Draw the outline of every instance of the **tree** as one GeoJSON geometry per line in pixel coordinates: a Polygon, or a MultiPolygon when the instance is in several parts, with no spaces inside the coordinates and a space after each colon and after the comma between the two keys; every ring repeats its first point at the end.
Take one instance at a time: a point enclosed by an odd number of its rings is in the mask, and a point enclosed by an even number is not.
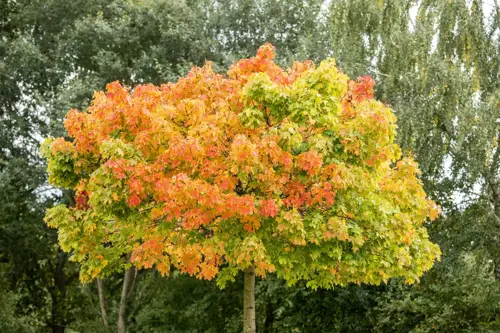
{"type": "MultiPolygon", "coordinates": [[[[0,261],[9,263],[8,278],[9,286],[17,295],[17,315],[28,313],[37,320],[31,323],[36,331],[51,327],[53,331],[63,330],[82,318],[80,310],[88,307],[88,301],[74,277],[79,266],[67,262],[67,256],[55,245],[56,233],[43,225],[42,217],[47,206],[72,200],[66,193],[63,197],[46,185],[45,164],[36,154],[40,137],[65,135],[61,120],[69,107],[86,108],[94,91],[103,89],[107,82],[118,80],[132,86],[142,82],[160,83],[176,79],[194,64],[201,64],[207,58],[216,60],[223,68],[241,54],[250,54],[267,36],[290,54],[295,52],[295,43],[303,34],[303,24],[297,24],[297,13],[306,14],[307,8],[302,5],[302,1],[295,1],[285,16],[276,15],[280,2],[276,0],[246,7],[244,11],[251,10],[253,19],[241,24],[241,35],[222,46],[221,40],[226,39],[234,28],[235,18],[242,13],[240,6],[229,6],[231,2],[152,0],[138,2],[126,0],[101,1],[27,0],[12,1],[8,0],[0,2],[0,169],[0,192],[4,200],[0,204],[0,261]],[[254,42],[241,43],[236,51],[234,41],[264,22],[269,22],[265,35],[253,36],[254,42]]],[[[110,299],[110,319],[114,318],[113,295],[108,295],[110,299]]]]}
{"type": "Polygon", "coordinates": [[[457,331],[464,332],[497,330],[499,304],[497,299],[500,259],[499,245],[498,201],[495,196],[498,187],[500,166],[499,151],[498,101],[500,83],[498,76],[500,63],[499,50],[500,12],[497,1],[376,1],[356,1],[334,1],[330,10],[330,47],[343,70],[350,75],[369,74],[377,79],[376,97],[391,105],[398,118],[399,134],[398,141],[404,149],[413,151],[422,171],[422,179],[427,193],[442,206],[446,213],[430,230],[431,239],[440,245],[445,259],[423,278],[418,287],[392,286],[376,296],[380,304],[370,313],[379,312],[380,316],[373,318],[383,332],[457,331]],[[473,281],[482,288],[475,288],[467,281],[473,281]],[[496,271],[497,282],[490,282],[496,271]]]}
{"type": "Polygon", "coordinates": [[[500,167],[498,153],[499,130],[496,121],[497,117],[499,87],[498,74],[500,63],[499,51],[500,11],[498,7],[482,1],[428,1],[416,2],[396,0],[378,2],[360,1],[333,1],[330,12],[332,49],[343,70],[352,75],[372,74],[379,83],[376,96],[385,102],[390,103],[399,119],[401,146],[414,152],[423,172],[423,178],[426,188],[444,208],[455,209],[457,204],[451,201],[453,193],[459,193],[467,200],[479,200],[478,192],[483,192],[492,198],[493,207],[484,207],[489,210],[497,210],[494,195],[500,167]],[[492,12],[488,17],[482,12],[485,8],[492,12]],[[485,190],[477,192],[478,187],[485,190]]]}
{"type": "Polygon", "coordinates": [[[94,90],[104,89],[105,83],[118,79],[131,85],[141,81],[158,82],[174,79],[187,63],[205,60],[205,52],[195,45],[206,45],[193,39],[197,29],[196,14],[183,3],[176,1],[106,1],[98,0],[69,2],[62,0],[44,1],[6,1],[0,2],[0,119],[0,194],[3,199],[0,205],[0,262],[9,264],[7,273],[9,286],[16,295],[16,314],[22,317],[29,313],[31,327],[38,332],[60,332],[83,317],[79,310],[86,307],[88,300],[78,282],[78,265],[68,262],[68,257],[57,245],[56,232],[43,224],[44,210],[55,203],[68,203],[71,199],[71,191],[62,195],[46,184],[46,166],[37,153],[40,138],[50,135],[59,136],[64,134],[61,120],[68,109],[68,105],[86,107],[94,90]]]}
{"type": "Polygon", "coordinates": [[[244,332],[255,332],[254,278],[272,271],[291,284],[303,279],[313,288],[356,283],[377,284],[391,277],[400,276],[413,283],[439,258],[439,248],[429,241],[423,222],[438,215],[437,206],[427,198],[417,177],[418,167],[411,157],[401,157],[400,149],[394,142],[396,119],[388,107],[373,99],[373,81],[367,77],[353,81],[336,69],[334,60],[323,61],[316,69],[311,62],[295,63],[293,69],[285,71],[275,64],[273,47],[267,43],[259,49],[256,57],[238,61],[225,76],[214,73],[209,63],[200,69],[196,68],[175,84],[138,86],[131,92],[116,82],[108,85],[107,92],[97,92],[87,114],[72,109],[64,122],[72,141],[49,139],[44,142],[42,152],[48,160],[49,181],[58,186],[75,189],[77,207],[57,206],[47,211],[46,222],[59,230],[59,241],[64,251],[73,251],[73,258],[82,263],[81,278],[85,281],[130,265],[126,260],[131,252],[131,262],[139,268],[155,266],[163,274],[168,274],[171,265],[186,273],[209,280],[216,275],[222,286],[240,270],[245,271],[244,332]]]}
{"type": "Polygon", "coordinates": [[[377,305],[373,307],[374,332],[392,332],[396,333],[413,332],[499,332],[500,324],[497,318],[500,307],[500,286],[495,276],[495,264],[493,260],[495,251],[494,247],[496,234],[495,225],[485,213],[481,204],[476,204],[461,213],[455,212],[432,226],[430,232],[434,239],[438,239],[443,253],[443,260],[425,275],[417,288],[402,285],[396,281],[391,281],[383,292],[378,293],[376,299],[377,305]]]}

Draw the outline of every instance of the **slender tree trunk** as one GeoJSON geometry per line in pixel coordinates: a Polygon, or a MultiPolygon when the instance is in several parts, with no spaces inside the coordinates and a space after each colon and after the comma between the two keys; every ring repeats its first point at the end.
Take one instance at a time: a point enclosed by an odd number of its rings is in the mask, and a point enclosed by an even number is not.
{"type": "MultiPolygon", "coordinates": [[[[483,173],[486,183],[489,187],[491,192],[491,196],[490,200],[493,205],[493,218],[495,219],[498,232],[496,236],[496,244],[497,248],[500,248],[500,180],[496,179],[497,171],[499,167],[500,163],[500,149],[497,147],[496,151],[493,157],[492,162],[488,170],[483,173]]],[[[495,276],[496,280],[500,280],[500,258],[497,257],[495,261],[495,276]]],[[[500,143],[500,138],[497,137],[497,143],[500,143]]]]}
{"type": "MultiPolygon", "coordinates": [[[[492,194],[491,201],[493,205],[493,211],[494,219],[496,220],[496,224],[498,232],[496,236],[496,244],[497,248],[500,248],[500,187],[498,183],[495,183],[495,180],[492,178],[486,178],[491,190],[492,194]]],[[[500,258],[495,259],[495,274],[496,280],[500,280],[500,258]]]]}
{"type": "Polygon", "coordinates": [[[244,333],[256,333],[255,312],[255,266],[250,266],[245,270],[244,275],[244,333]]]}
{"type": "Polygon", "coordinates": [[[104,294],[104,284],[102,279],[98,278],[97,279],[97,283],[99,300],[101,313],[102,318],[104,326],[105,327],[108,332],[109,330],[109,323],[107,311],[107,302],[106,298],[104,294]]]}
{"type": "Polygon", "coordinates": [[[126,314],[127,300],[130,294],[131,289],[134,284],[136,275],[136,268],[133,266],[125,272],[120,302],[119,311],[118,326],[117,333],[126,333],[126,314]]]}

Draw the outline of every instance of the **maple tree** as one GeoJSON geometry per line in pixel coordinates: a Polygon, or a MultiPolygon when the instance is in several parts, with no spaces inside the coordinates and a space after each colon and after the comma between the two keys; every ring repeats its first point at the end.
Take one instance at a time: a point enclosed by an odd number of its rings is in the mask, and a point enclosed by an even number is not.
{"type": "Polygon", "coordinates": [[[368,77],[351,80],[337,68],[334,59],[329,59],[316,66],[310,61],[296,62],[286,71],[274,63],[274,47],[265,43],[253,58],[240,60],[225,75],[214,73],[209,62],[176,82],[159,86],[140,85],[131,90],[116,82],[109,84],[106,92],[96,92],[88,112],[70,111],[64,123],[71,140],[49,138],[42,144],[42,155],[48,159],[49,181],[54,185],[74,190],[76,194],[76,207],[61,205],[48,209],[45,219],[49,226],[58,228],[61,249],[73,253],[73,259],[81,263],[81,280],[88,281],[134,264],[138,268],[154,268],[167,275],[172,267],[205,280],[217,277],[221,286],[233,279],[239,271],[245,271],[245,332],[255,332],[254,278],[273,272],[291,284],[305,279],[312,288],[359,283],[378,284],[392,277],[404,277],[408,283],[415,282],[441,256],[438,246],[429,241],[424,222],[438,217],[438,207],[426,196],[418,176],[418,167],[410,156],[403,156],[395,142],[396,118],[389,107],[373,98],[374,81],[368,77]]]}

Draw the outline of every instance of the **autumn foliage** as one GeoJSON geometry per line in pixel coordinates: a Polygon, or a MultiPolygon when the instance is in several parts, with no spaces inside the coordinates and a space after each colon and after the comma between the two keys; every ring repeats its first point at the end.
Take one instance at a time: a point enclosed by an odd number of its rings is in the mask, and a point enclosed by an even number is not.
{"type": "Polygon", "coordinates": [[[73,252],[73,258],[82,263],[81,276],[84,281],[124,267],[128,253],[133,264],[140,268],[154,268],[167,275],[172,267],[200,278],[211,279],[218,275],[220,284],[232,279],[239,270],[255,264],[257,276],[272,272],[292,283],[304,279],[313,287],[352,283],[379,283],[391,277],[403,277],[410,282],[416,281],[440,255],[439,247],[429,241],[424,223],[438,215],[437,207],[423,192],[417,165],[410,157],[402,157],[400,149],[395,143],[396,119],[389,107],[373,99],[374,82],[369,76],[353,81],[336,68],[334,60],[325,60],[317,67],[309,61],[293,64],[293,68],[285,70],[274,63],[274,48],[268,43],[259,49],[255,57],[237,61],[226,74],[216,74],[208,63],[175,82],[159,86],[143,85],[130,89],[115,82],[108,85],[106,92],[96,92],[88,112],[70,111],[64,121],[70,140],[49,138],[43,143],[42,153],[47,158],[51,184],[76,191],[75,207],[57,206],[47,211],[46,222],[59,230],[59,240],[63,250],[73,252]]]}

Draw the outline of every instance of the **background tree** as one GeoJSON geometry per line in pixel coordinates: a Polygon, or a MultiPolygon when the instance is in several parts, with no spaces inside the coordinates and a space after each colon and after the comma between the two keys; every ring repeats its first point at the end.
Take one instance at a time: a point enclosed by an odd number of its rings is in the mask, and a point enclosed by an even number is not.
{"type": "Polygon", "coordinates": [[[499,180],[498,149],[499,128],[498,123],[499,9],[496,2],[436,1],[410,2],[389,1],[378,4],[366,1],[348,2],[332,2],[331,15],[331,34],[332,46],[343,69],[348,73],[371,73],[380,83],[376,90],[377,97],[390,103],[398,116],[402,147],[411,149],[420,163],[426,190],[447,210],[447,216],[431,228],[431,237],[442,246],[444,261],[436,265],[436,270],[424,278],[419,288],[402,288],[403,294],[395,298],[398,288],[391,290],[392,303],[389,297],[381,296],[381,319],[396,308],[404,309],[405,326],[394,326],[394,322],[384,324],[382,331],[470,331],[498,329],[495,323],[499,304],[495,298],[497,283],[491,281],[498,262],[498,215],[495,211],[495,187],[499,180]],[[481,281],[486,293],[482,294],[466,282],[481,281]],[[401,305],[400,299],[416,299],[420,304],[416,307],[401,305]],[[455,287],[471,291],[461,294],[455,287]],[[487,314],[486,319],[478,313],[487,314]],[[467,294],[475,295],[473,300],[467,294]]]}

